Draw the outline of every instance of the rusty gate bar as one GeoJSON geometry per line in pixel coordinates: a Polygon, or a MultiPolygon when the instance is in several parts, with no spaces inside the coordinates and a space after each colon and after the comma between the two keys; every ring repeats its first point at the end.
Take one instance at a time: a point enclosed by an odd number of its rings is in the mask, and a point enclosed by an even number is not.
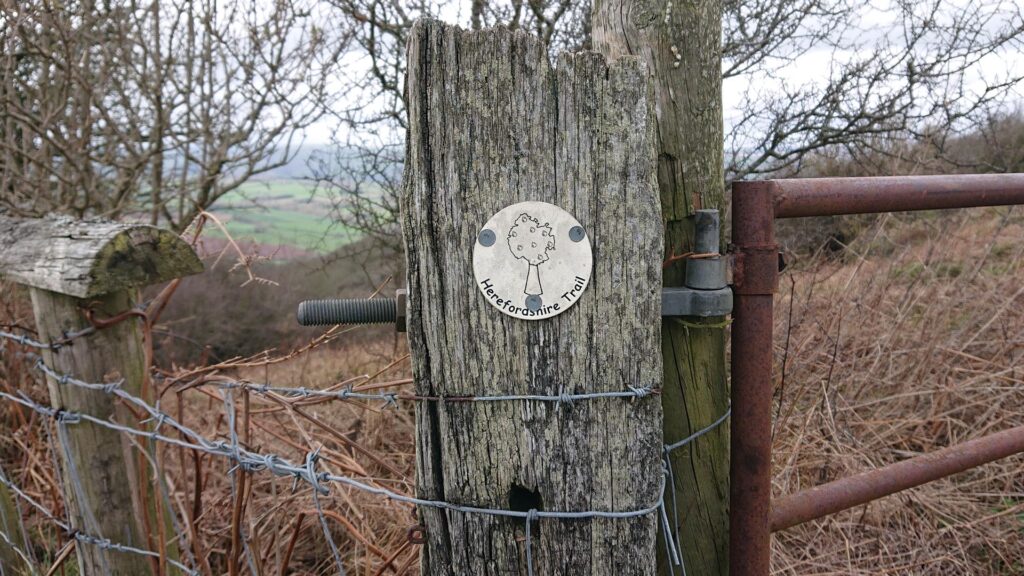
{"type": "Polygon", "coordinates": [[[770,558],[769,514],[771,483],[771,435],[773,299],[778,272],[777,246],[774,237],[772,198],[770,186],[767,182],[734,183],[732,197],[734,269],[733,280],[734,300],[731,339],[732,407],[730,445],[730,575],[764,574],[770,558]]]}
{"type": "Polygon", "coordinates": [[[773,532],[791,527],[807,521],[837,512],[910,488],[985,464],[1024,451],[1024,425],[1013,428],[888,465],[881,468],[846,477],[783,497],[771,506],[770,525],[773,532]]]}
{"type": "Polygon", "coordinates": [[[1024,431],[1019,427],[788,496],[780,501],[778,511],[771,511],[771,436],[773,295],[777,281],[777,248],[774,238],[774,219],[780,218],[1024,204],[1024,174],[805,179],[734,182],[732,190],[734,273],[733,279],[734,305],[731,339],[732,398],[730,484],[730,576],[765,576],[770,570],[770,531],[787,527],[967,469],[1024,450],[1024,431]]]}
{"type": "Polygon", "coordinates": [[[774,198],[776,218],[781,218],[959,208],[1020,204],[1024,203],[1024,174],[986,174],[982,175],[919,176],[797,179],[770,181],[774,198]]]}

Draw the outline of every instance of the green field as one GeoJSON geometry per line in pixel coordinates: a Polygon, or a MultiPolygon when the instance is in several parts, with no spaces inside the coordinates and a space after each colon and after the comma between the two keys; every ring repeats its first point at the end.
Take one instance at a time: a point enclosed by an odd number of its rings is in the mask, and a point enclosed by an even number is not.
{"type": "MultiPolygon", "coordinates": [[[[357,235],[331,220],[331,202],[322,191],[316,191],[313,183],[296,180],[250,181],[219,199],[210,211],[224,222],[230,234],[237,240],[245,240],[271,246],[289,246],[316,253],[327,253],[358,239],[357,235]]],[[[216,237],[219,231],[211,228],[208,233],[216,237]]]]}

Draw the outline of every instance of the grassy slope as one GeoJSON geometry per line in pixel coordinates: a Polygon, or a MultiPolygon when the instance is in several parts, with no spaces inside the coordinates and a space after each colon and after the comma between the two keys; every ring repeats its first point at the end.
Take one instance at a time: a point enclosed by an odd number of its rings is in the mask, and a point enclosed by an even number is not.
{"type": "MultiPolygon", "coordinates": [[[[828,259],[801,257],[783,275],[776,300],[775,369],[774,493],[779,496],[1024,423],[1024,379],[1020,368],[1024,346],[1024,211],[1003,209],[978,209],[969,211],[884,216],[862,229],[855,240],[828,259]]],[[[1024,566],[1024,456],[1019,455],[778,533],[773,542],[773,572],[780,574],[1023,574],[1024,566]]]]}
{"type": "Polygon", "coordinates": [[[219,200],[211,211],[225,219],[228,230],[236,240],[252,241],[259,244],[294,246],[310,252],[327,253],[358,239],[353,232],[336,224],[330,216],[331,204],[327,196],[315,192],[313,183],[299,180],[269,180],[249,182],[219,200]]]}

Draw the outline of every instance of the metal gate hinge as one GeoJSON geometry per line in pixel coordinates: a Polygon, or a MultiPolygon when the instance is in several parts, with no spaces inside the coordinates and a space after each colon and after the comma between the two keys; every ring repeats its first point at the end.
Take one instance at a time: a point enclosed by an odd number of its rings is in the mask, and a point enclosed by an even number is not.
{"type": "Polygon", "coordinates": [[[694,252],[702,256],[686,258],[684,287],[667,287],[662,289],[662,317],[693,316],[691,317],[713,317],[728,315],[733,309],[733,293],[728,284],[728,274],[730,267],[730,256],[720,254],[720,219],[718,210],[699,210],[694,213],[694,252]]]}
{"type": "Polygon", "coordinates": [[[733,293],[731,288],[727,287],[714,290],[700,290],[687,287],[672,288],[668,287],[662,289],[662,317],[680,317],[684,316],[703,317],[714,317],[728,315],[733,310],[733,293]]]}

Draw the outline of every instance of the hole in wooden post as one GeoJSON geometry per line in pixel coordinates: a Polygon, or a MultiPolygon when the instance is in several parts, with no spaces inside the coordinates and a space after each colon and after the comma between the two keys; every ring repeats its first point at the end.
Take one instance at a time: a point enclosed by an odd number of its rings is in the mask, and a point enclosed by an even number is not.
{"type": "Polygon", "coordinates": [[[543,510],[543,503],[539,491],[526,488],[515,483],[511,488],[509,494],[509,509],[522,512],[527,512],[532,509],[538,510],[543,510]]]}

